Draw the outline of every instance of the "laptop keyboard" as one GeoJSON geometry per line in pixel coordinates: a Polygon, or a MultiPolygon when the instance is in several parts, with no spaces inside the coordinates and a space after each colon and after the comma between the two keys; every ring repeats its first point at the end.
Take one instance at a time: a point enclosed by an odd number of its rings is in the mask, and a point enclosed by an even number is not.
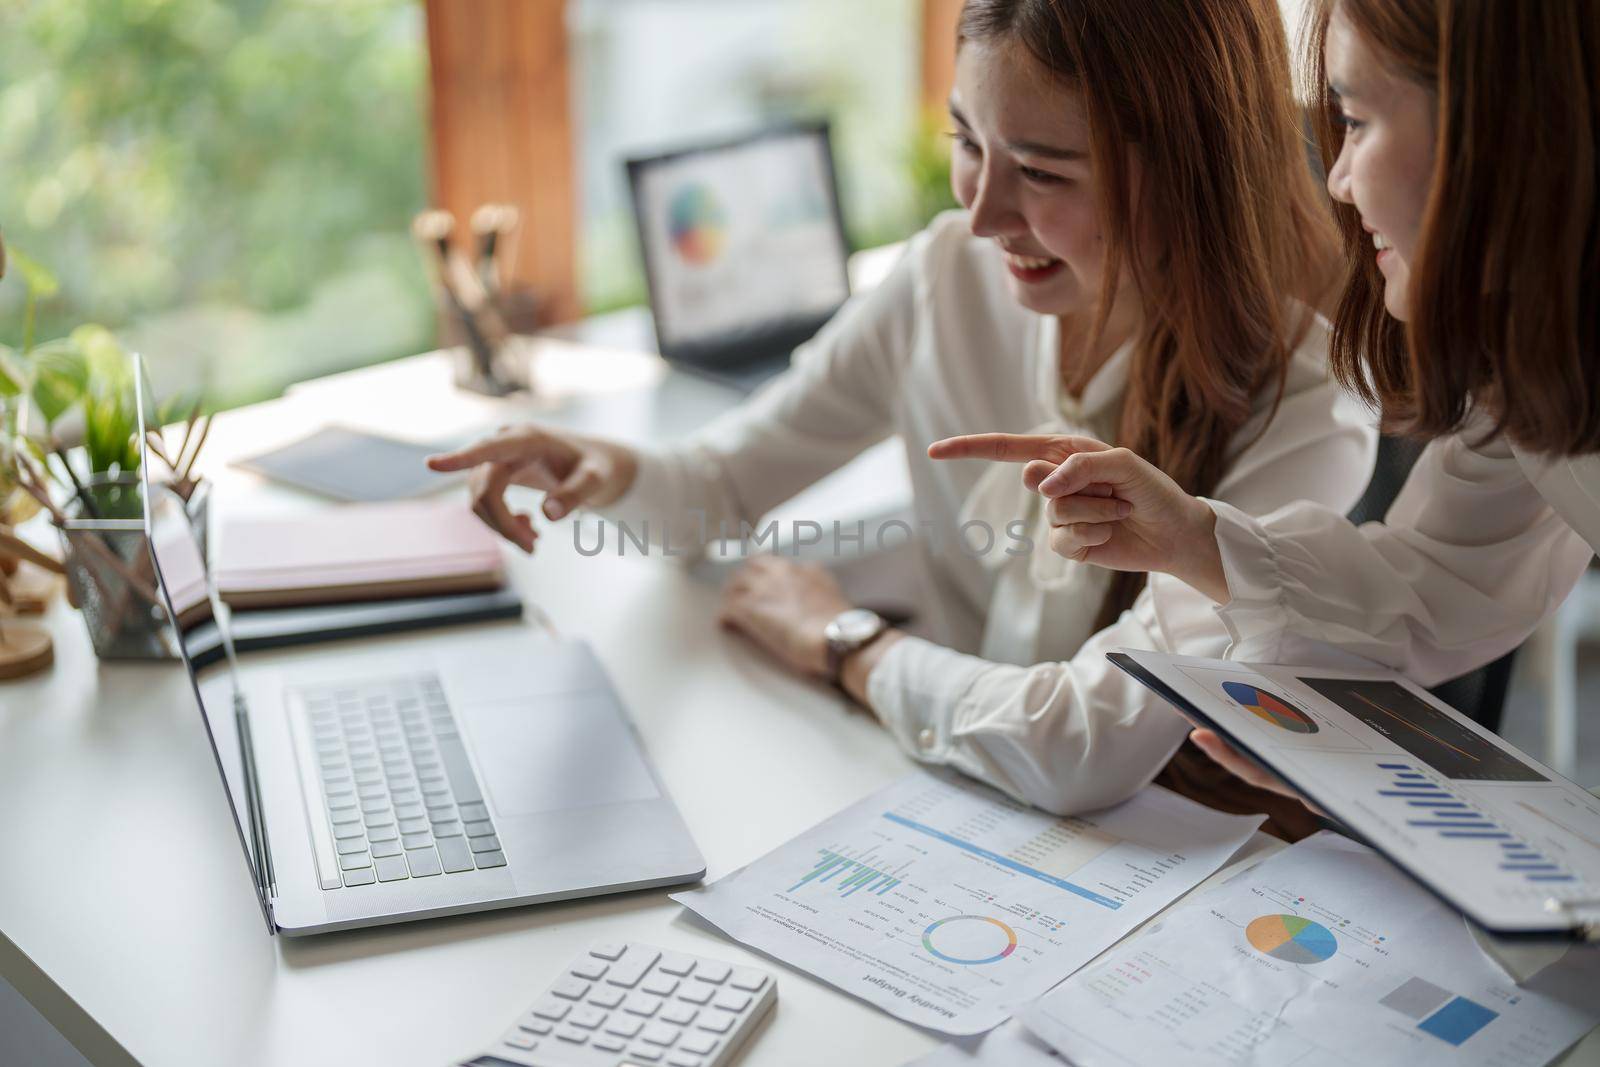
{"type": "Polygon", "coordinates": [[[436,675],[427,674],[296,689],[306,715],[296,722],[302,758],[302,779],[312,817],[312,835],[323,890],[504,867],[507,861],[452,714],[436,675]]]}

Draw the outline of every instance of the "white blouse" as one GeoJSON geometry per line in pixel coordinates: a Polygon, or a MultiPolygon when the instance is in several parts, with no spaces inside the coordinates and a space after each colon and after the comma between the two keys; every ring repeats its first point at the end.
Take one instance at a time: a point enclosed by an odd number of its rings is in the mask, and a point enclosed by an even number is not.
{"type": "MultiPolygon", "coordinates": [[[[984,431],[1024,432],[1048,423],[1056,431],[1112,435],[1128,371],[1125,351],[1109,360],[1076,401],[1062,395],[1056,318],[1028,312],[1013,299],[994,243],[970,235],[965,212],[950,212],[909,241],[906,254],[881,286],[852,300],[813,340],[795,352],[792,368],[737,409],[680,444],[642,454],[634,487],[605,514],[669,531],[675,545],[688,545],[700,528],[737,530],[892,433],[903,438],[918,529],[939,534],[917,540],[919,627],[938,640],[907,636],[889,649],[867,680],[872,710],[913,756],[926,762],[952,765],[1025,801],[1054,812],[1086,811],[1121,800],[1153,778],[1186,736],[1186,721],[1104,659],[1119,646],[1220,657],[1229,639],[1210,601],[1176,580],[1158,576],[1111,628],[1091,633],[1106,583],[1105,572],[1050,556],[1037,497],[1021,489],[1019,467],[1006,466],[1000,483],[978,484],[992,463],[930,461],[926,446],[947,436],[984,431]],[[998,531],[997,550],[981,558],[952,547],[964,515],[995,515],[1010,494],[1012,515],[1034,531],[1034,555],[1003,553],[1017,544],[998,531]]],[[[1338,510],[1353,506],[1370,478],[1377,440],[1369,414],[1326,375],[1327,328],[1319,320],[1295,353],[1278,415],[1268,426],[1270,395],[1238,434],[1217,496],[1248,513],[1260,513],[1302,496],[1338,510]]]]}
{"type": "Polygon", "coordinates": [[[1256,520],[1224,501],[1208,501],[1217,515],[1217,536],[1232,600],[1217,611],[1232,635],[1229,657],[1252,662],[1314,662],[1331,648],[1397,669],[1425,685],[1437,684],[1483,665],[1520,644],[1569,595],[1600,545],[1600,456],[1553,458],[1528,455],[1500,436],[1484,440],[1487,420],[1477,416],[1460,433],[1429,443],[1383,522],[1355,526],[1333,511],[1303,503],[1290,504],[1256,520]]]}

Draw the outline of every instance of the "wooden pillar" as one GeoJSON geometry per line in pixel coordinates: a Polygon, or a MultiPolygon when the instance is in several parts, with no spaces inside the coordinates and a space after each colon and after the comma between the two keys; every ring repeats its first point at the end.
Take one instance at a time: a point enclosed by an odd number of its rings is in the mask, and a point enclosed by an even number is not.
{"type": "Polygon", "coordinates": [[[431,79],[432,200],[456,216],[458,237],[465,237],[473,209],[488,201],[516,204],[522,217],[515,262],[515,281],[532,288],[541,302],[541,321],[566,322],[581,314],[575,258],[579,210],[569,54],[564,0],[425,0],[431,79]]]}
{"type": "Polygon", "coordinates": [[[941,116],[945,113],[954,78],[956,28],[963,0],[923,0],[921,56],[921,106],[925,114],[929,112],[941,116]]]}

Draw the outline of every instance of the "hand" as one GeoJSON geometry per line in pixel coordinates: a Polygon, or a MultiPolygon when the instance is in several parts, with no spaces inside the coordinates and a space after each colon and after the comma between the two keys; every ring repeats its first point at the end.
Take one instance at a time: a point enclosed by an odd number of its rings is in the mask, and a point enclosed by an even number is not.
{"type": "Polygon", "coordinates": [[[431,456],[426,461],[431,470],[447,472],[471,469],[469,483],[473,512],[498,533],[531,554],[538,535],[528,514],[511,511],[503,496],[511,484],[545,490],[544,516],[554,522],[579,505],[604,506],[618,499],[630,487],[637,473],[637,457],[631,449],[616,443],[530,426],[502,429],[499,433],[455,452],[431,456]]]}
{"type": "Polygon", "coordinates": [[[1115,448],[1088,437],[999,434],[967,435],[935,442],[927,452],[935,460],[973,458],[1025,463],[1024,485],[1050,499],[1045,511],[1051,524],[1050,548],[1063,557],[1115,570],[1168,572],[1223,604],[1230,598],[1215,537],[1215,515],[1207,505],[1188,494],[1161,470],[1125,448],[1115,448]]]}
{"type": "Polygon", "coordinates": [[[740,631],[794,672],[824,679],[828,674],[828,659],[824,628],[835,616],[851,607],[832,575],[820,565],[803,563],[764,554],[749,561],[732,578],[724,589],[719,621],[728,628],[740,631]]]}
{"type": "Polygon", "coordinates": [[[1275,776],[1261,769],[1258,765],[1239,754],[1213,731],[1199,727],[1191,732],[1190,738],[1202,752],[1231,773],[1251,785],[1285,796],[1300,800],[1312,812],[1326,817],[1322,810],[1305,799],[1275,776]]]}

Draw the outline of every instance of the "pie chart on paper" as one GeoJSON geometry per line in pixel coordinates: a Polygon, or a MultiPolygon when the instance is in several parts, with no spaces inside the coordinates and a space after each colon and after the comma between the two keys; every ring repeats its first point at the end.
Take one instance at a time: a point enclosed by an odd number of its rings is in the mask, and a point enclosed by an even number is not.
{"type": "Polygon", "coordinates": [[[1278,728],[1297,733],[1309,734],[1318,732],[1319,726],[1308,715],[1281,698],[1250,684],[1234,681],[1224,681],[1223,688],[1228,696],[1260,719],[1278,728]]]}
{"type": "Polygon", "coordinates": [[[1291,914],[1270,914],[1260,916],[1250,922],[1246,928],[1246,938],[1252,947],[1266,955],[1291,963],[1309,965],[1324,962],[1337,953],[1337,941],[1331,930],[1319,923],[1291,914]]]}

